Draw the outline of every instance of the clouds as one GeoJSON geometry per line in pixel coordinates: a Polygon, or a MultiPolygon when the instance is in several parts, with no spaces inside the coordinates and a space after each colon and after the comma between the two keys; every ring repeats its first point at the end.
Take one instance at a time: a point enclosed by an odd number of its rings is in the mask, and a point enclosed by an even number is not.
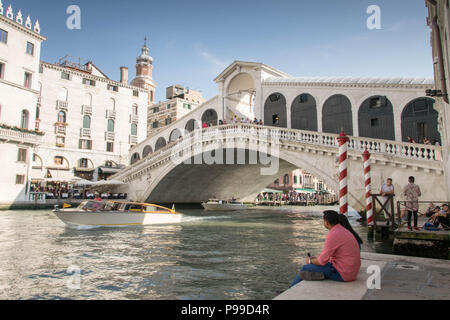
{"type": "Polygon", "coordinates": [[[224,60],[216,56],[210,52],[206,50],[199,45],[196,45],[194,48],[196,53],[205,63],[209,65],[210,69],[210,70],[213,74],[217,74],[224,70],[231,62],[228,60],[224,60]]]}

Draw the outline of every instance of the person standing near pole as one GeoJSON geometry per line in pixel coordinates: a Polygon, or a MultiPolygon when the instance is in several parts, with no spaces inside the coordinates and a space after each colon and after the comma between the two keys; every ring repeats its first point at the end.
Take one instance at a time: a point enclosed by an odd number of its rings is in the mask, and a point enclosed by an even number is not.
{"type": "Polygon", "coordinates": [[[421,191],[419,186],[415,184],[415,178],[412,176],[410,176],[408,181],[410,182],[404,188],[403,193],[406,198],[407,202],[406,203],[406,207],[408,211],[407,216],[408,214],[408,229],[412,231],[411,224],[411,217],[414,216],[414,230],[419,230],[418,225],[418,199],[421,195],[421,191]]]}
{"type": "MultiPolygon", "coordinates": [[[[394,214],[394,209],[390,200],[393,195],[394,197],[395,192],[393,184],[393,180],[390,178],[388,178],[385,183],[381,186],[380,193],[383,205],[388,211],[389,209],[389,214],[394,214]]],[[[384,210],[384,216],[387,222],[388,226],[390,222],[390,218],[388,214],[384,210]]]]}

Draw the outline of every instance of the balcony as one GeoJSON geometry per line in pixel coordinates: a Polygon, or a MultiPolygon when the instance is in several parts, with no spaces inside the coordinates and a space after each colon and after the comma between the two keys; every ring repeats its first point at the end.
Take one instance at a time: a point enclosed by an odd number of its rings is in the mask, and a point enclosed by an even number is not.
{"type": "Polygon", "coordinates": [[[132,144],[137,144],[138,142],[138,137],[133,135],[130,135],[129,138],[129,143],[132,144]]]}
{"type": "Polygon", "coordinates": [[[68,109],[68,102],[64,101],[57,100],[56,105],[57,109],[62,110],[63,110],[67,111],[68,109]]]}
{"type": "Polygon", "coordinates": [[[115,138],[115,133],[113,132],[105,132],[105,139],[106,141],[110,141],[113,142],[115,138]]]}
{"type": "Polygon", "coordinates": [[[85,137],[90,138],[91,136],[91,129],[87,128],[81,128],[80,131],[80,136],[81,138],[85,137]]]}
{"type": "Polygon", "coordinates": [[[115,120],[116,116],[116,112],[113,110],[107,110],[106,113],[106,118],[115,120]]]}
{"type": "Polygon", "coordinates": [[[92,115],[92,106],[84,105],[83,104],[82,109],[83,114],[88,115],[92,115]]]}
{"type": "Polygon", "coordinates": [[[43,133],[39,133],[35,131],[26,130],[22,130],[17,128],[10,128],[0,124],[0,140],[2,141],[15,143],[35,145],[39,145],[42,141],[43,133]]]}
{"type": "Polygon", "coordinates": [[[63,123],[56,123],[55,126],[55,134],[62,135],[66,135],[66,130],[67,124],[63,123]]]}
{"type": "Polygon", "coordinates": [[[138,123],[139,121],[139,116],[137,115],[130,115],[130,123],[138,123]]]}

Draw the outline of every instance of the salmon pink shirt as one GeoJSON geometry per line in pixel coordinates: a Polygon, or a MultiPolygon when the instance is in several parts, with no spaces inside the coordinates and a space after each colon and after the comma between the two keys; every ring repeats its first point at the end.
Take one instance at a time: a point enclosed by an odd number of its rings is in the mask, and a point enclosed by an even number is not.
{"type": "Polygon", "coordinates": [[[344,281],[348,282],[356,280],[361,265],[360,250],[358,243],[353,234],[341,225],[337,223],[329,232],[326,238],[323,250],[318,258],[318,262],[323,266],[330,262],[339,273],[344,281]]]}

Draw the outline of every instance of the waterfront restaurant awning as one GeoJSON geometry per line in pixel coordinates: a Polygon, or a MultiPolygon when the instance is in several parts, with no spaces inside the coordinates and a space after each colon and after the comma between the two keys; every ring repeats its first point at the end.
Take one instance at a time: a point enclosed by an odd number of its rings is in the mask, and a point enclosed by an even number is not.
{"type": "Polygon", "coordinates": [[[267,188],[262,192],[267,193],[284,193],[284,192],[280,190],[270,189],[267,188]]]}
{"type": "Polygon", "coordinates": [[[103,167],[99,167],[101,173],[106,174],[114,174],[120,171],[123,168],[115,167],[107,167],[101,166],[103,167]]]}
{"type": "Polygon", "coordinates": [[[316,193],[316,190],[312,189],[302,188],[296,188],[295,191],[299,193],[316,193]]]}

